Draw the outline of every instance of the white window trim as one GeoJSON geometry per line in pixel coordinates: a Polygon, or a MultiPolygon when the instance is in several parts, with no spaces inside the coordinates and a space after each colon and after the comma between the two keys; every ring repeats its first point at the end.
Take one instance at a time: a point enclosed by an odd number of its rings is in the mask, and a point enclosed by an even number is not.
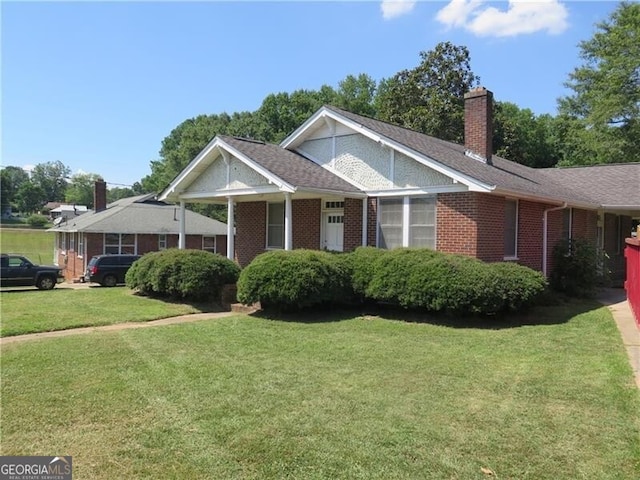
{"type": "Polygon", "coordinates": [[[280,202],[266,202],[266,221],[265,244],[265,250],[285,250],[285,218],[284,218],[286,214],[285,209],[285,202],[284,201],[280,202]],[[269,206],[272,204],[282,204],[283,208],[282,227],[282,238],[283,246],[269,246],[269,225],[270,227],[269,218],[269,206]]]}
{"type": "Polygon", "coordinates": [[[167,248],[167,234],[158,234],[158,249],[159,251],[166,250],[167,248]]]}
{"type": "MultiPolygon", "coordinates": [[[[107,254],[106,249],[107,246],[106,241],[106,235],[114,234],[119,236],[118,241],[118,250],[119,254],[122,254],[122,246],[123,248],[122,237],[124,235],[134,235],[134,245],[133,243],[134,250],[133,254],[137,256],[137,234],[129,234],[123,233],[109,232],[107,233],[103,233],[103,254],[107,254]]],[[[109,244],[109,246],[115,246],[115,244],[109,244]]],[[[126,244],[126,246],[130,246],[130,244],[126,244]]]]}
{"type": "MultiPolygon", "coordinates": [[[[410,241],[410,213],[411,199],[416,198],[434,198],[435,200],[434,208],[436,209],[434,221],[434,243],[433,250],[437,250],[437,197],[434,195],[420,195],[418,196],[408,196],[388,197],[384,197],[384,199],[391,198],[402,198],[402,248],[408,248],[410,241]]],[[[377,198],[376,227],[376,244],[377,248],[382,248],[380,245],[380,223],[381,201],[383,198],[379,197],[377,198]]]]}
{"type": "MultiPolygon", "coordinates": [[[[205,242],[204,238],[213,238],[213,253],[217,253],[217,236],[215,235],[203,235],[202,238],[202,244],[201,246],[202,250],[205,250],[205,242]]],[[[211,251],[210,249],[205,251],[211,251]]]]}
{"type": "Polygon", "coordinates": [[[504,261],[515,261],[519,260],[518,253],[518,237],[519,231],[518,227],[519,219],[519,199],[515,198],[510,198],[506,197],[504,201],[512,201],[516,203],[515,214],[516,212],[515,219],[514,248],[514,252],[515,252],[513,256],[504,255],[504,261]]]}
{"type": "Polygon", "coordinates": [[[67,248],[67,243],[66,232],[61,232],[61,247],[60,249],[62,254],[66,254],[67,248]]]}
{"type": "Polygon", "coordinates": [[[77,257],[79,258],[83,258],[84,254],[84,242],[85,238],[84,237],[84,233],[80,232],[77,232],[78,236],[77,257]]]}

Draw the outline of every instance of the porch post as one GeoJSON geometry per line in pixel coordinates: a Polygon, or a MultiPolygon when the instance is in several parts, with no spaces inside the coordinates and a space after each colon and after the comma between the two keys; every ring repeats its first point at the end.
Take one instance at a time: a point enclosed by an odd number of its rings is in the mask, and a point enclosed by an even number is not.
{"type": "Polygon", "coordinates": [[[227,217],[227,258],[233,261],[234,259],[234,206],[233,197],[228,197],[227,200],[227,210],[228,208],[227,217]]]}
{"type": "Polygon", "coordinates": [[[186,224],[185,217],[186,209],[184,200],[180,200],[180,215],[179,228],[179,232],[178,249],[186,249],[186,224]]]}
{"type": "Polygon", "coordinates": [[[285,192],[285,215],[284,250],[292,250],[292,204],[291,195],[289,192],[285,192]]]}
{"type": "Polygon", "coordinates": [[[368,214],[368,197],[362,199],[362,246],[367,246],[368,222],[367,216],[368,214]]]}

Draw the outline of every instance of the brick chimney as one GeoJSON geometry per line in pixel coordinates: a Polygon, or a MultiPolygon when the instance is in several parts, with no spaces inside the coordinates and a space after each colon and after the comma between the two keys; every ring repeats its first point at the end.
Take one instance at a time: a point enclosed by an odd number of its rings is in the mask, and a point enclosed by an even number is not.
{"type": "Polygon", "coordinates": [[[105,210],[107,205],[106,182],[103,180],[97,180],[94,184],[94,210],[96,213],[105,210]]]}
{"type": "Polygon", "coordinates": [[[471,156],[490,165],[493,152],[492,140],[493,132],[493,96],[492,92],[483,87],[476,87],[464,95],[465,103],[465,132],[464,134],[466,153],[471,156]]]}

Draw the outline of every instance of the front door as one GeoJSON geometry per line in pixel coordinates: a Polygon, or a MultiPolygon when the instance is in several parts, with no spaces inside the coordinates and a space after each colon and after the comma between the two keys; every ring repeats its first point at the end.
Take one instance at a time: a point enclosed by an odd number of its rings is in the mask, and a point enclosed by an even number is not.
{"type": "Polygon", "coordinates": [[[324,220],[324,249],[332,251],[343,251],[344,227],[344,214],[335,212],[327,212],[323,214],[324,220]]]}

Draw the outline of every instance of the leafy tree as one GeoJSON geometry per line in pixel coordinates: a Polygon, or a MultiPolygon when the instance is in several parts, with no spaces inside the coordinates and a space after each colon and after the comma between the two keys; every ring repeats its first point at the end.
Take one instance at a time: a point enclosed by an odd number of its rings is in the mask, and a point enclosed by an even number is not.
{"type": "Polygon", "coordinates": [[[65,193],[65,201],[70,204],[86,205],[89,208],[93,208],[94,192],[94,185],[95,181],[103,179],[100,175],[92,173],[80,173],[72,176],[65,193]]]}
{"type": "Polygon", "coordinates": [[[640,4],[622,2],[607,20],[596,25],[596,31],[591,39],[581,42],[580,47],[583,64],[573,71],[565,85],[574,93],[559,100],[559,110],[562,117],[561,121],[564,131],[564,157],[562,163],[568,165],[640,161],[640,69],[640,4]]]}
{"type": "Polygon", "coordinates": [[[138,195],[133,188],[123,187],[114,187],[107,190],[107,203],[111,203],[120,199],[138,195]]]}
{"type": "Polygon", "coordinates": [[[29,176],[22,168],[15,166],[7,166],[0,171],[1,184],[0,193],[0,202],[2,205],[3,210],[7,207],[14,203],[17,192],[21,185],[29,181],[29,176]]]}
{"type": "Polygon", "coordinates": [[[30,214],[39,211],[47,201],[47,194],[41,186],[31,182],[26,182],[21,185],[16,194],[15,201],[20,212],[30,214]]]}
{"type": "Polygon", "coordinates": [[[448,41],[437,45],[433,50],[420,52],[421,63],[413,69],[400,71],[394,76],[380,83],[376,101],[379,118],[438,138],[461,143],[464,135],[464,94],[478,84],[479,78],[471,72],[469,50],[464,46],[457,46],[448,41]]]}
{"type": "Polygon", "coordinates": [[[494,131],[493,142],[494,152],[498,155],[513,161],[537,168],[554,166],[558,161],[559,157],[555,149],[556,145],[553,140],[553,117],[546,115],[537,117],[529,108],[521,109],[515,104],[508,102],[495,102],[494,109],[494,131]]]}
{"type": "Polygon", "coordinates": [[[45,193],[46,201],[50,201],[63,202],[65,198],[65,193],[67,186],[67,178],[71,175],[71,170],[60,161],[42,163],[36,165],[32,173],[31,180],[33,184],[39,186],[45,193]]]}
{"type": "Polygon", "coordinates": [[[377,112],[375,103],[377,88],[376,81],[372,79],[369,75],[362,73],[356,77],[352,75],[348,75],[345,79],[339,82],[339,87],[336,96],[335,105],[348,111],[362,115],[371,117],[375,117],[377,112]]]}

